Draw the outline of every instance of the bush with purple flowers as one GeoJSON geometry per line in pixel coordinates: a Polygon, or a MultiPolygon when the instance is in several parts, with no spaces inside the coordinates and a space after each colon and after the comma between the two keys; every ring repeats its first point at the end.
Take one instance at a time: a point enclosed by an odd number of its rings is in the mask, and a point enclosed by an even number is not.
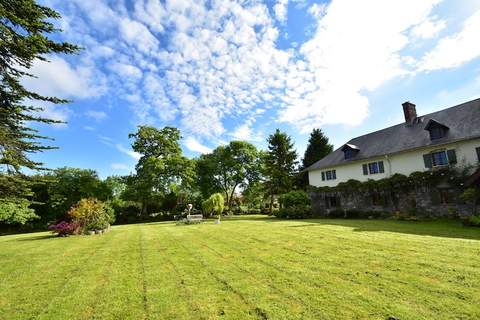
{"type": "Polygon", "coordinates": [[[56,233],[60,236],[66,236],[78,233],[79,229],[79,225],[78,224],[74,222],[60,221],[60,222],[53,224],[49,225],[48,229],[55,233],[56,233]]]}

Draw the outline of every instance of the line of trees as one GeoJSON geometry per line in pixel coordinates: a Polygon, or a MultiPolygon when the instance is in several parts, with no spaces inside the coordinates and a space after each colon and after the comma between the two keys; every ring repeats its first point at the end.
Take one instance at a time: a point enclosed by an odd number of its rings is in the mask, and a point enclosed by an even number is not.
{"type": "Polygon", "coordinates": [[[276,196],[294,189],[304,188],[307,184],[305,174],[298,172],[331,151],[331,145],[321,131],[317,129],[312,132],[302,164],[298,164],[298,156],[290,137],[278,129],[268,137],[268,149],[264,151],[245,141],[232,141],[196,159],[189,159],[183,155],[179,142],[181,138],[180,130],[173,127],[156,128],[149,126],[140,126],[136,132],[128,136],[133,140],[132,149],[141,155],[134,174],[126,176],[112,176],[102,181],[94,170],[72,168],[46,169],[43,164],[32,160],[31,155],[54,148],[43,143],[49,139],[41,135],[34,127],[35,123],[53,123],[57,121],[40,116],[42,109],[37,102],[64,103],[69,101],[55,97],[46,97],[26,89],[21,82],[22,78],[34,76],[29,72],[35,59],[46,61],[49,54],[75,54],[81,49],[74,44],[52,40],[51,35],[60,31],[54,27],[52,20],[61,18],[59,14],[50,8],[39,5],[33,0],[0,0],[0,86],[0,225],[21,225],[32,223],[41,226],[64,218],[70,208],[83,199],[97,199],[108,203],[114,210],[117,222],[134,222],[160,216],[168,216],[183,209],[187,203],[193,203],[195,208],[201,208],[202,202],[213,194],[222,193],[229,211],[243,207],[260,208],[267,203],[272,211],[276,196]]]}
{"type": "MultiPolygon", "coordinates": [[[[132,148],[141,155],[136,166],[135,173],[125,176],[111,176],[102,180],[94,170],[74,168],[60,168],[29,177],[33,182],[29,189],[29,195],[23,199],[34,215],[25,218],[21,210],[13,210],[6,219],[4,214],[0,214],[0,223],[13,225],[24,224],[29,221],[35,226],[43,227],[52,222],[64,219],[69,209],[82,199],[91,198],[107,202],[114,210],[117,223],[128,223],[153,219],[170,219],[173,215],[183,211],[188,203],[192,203],[195,210],[201,210],[203,202],[213,194],[219,193],[223,195],[227,212],[233,213],[260,212],[271,212],[278,196],[293,190],[300,190],[306,186],[300,180],[302,165],[298,165],[298,157],[290,137],[278,129],[267,138],[268,149],[264,151],[245,141],[232,141],[194,159],[190,159],[184,156],[179,144],[181,137],[180,132],[177,128],[167,127],[160,129],[148,126],[140,126],[136,132],[129,135],[133,139],[132,148]]],[[[311,135],[308,151],[323,133],[319,130],[314,130],[311,135]]]]}

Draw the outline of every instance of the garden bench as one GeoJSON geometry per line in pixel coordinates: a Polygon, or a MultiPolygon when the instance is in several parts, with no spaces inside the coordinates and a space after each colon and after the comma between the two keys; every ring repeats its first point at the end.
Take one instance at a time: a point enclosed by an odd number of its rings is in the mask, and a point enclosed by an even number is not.
{"type": "Polygon", "coordinates": [[[192,215],[187,215],[187,217],[186,219],[188,223],[199,223],[203,221],[203,215],[201,214],[194,214],[192,215]]]}

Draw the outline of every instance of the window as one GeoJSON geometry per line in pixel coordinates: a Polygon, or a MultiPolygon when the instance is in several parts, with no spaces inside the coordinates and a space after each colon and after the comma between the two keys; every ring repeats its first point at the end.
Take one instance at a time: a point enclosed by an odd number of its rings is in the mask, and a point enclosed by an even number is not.
{"type": "Polygon", "coordinates": [[[364,175],[373,174],[384,173],[384,165],[383,161],[377,161],[379,162],[374,162],[362,165],[363,173],[364,175]]]}
{"type": "Polygon", "coordinates": [[[346,159],[350,159],[354,157],[356,153],[356,150],[350,149],[348,149],[344,151],[345,160],[346,159]]]}
{"type": "Polygon", "coordinates": [[[432,165],[435,166],[441,166],[448,165],[448,160],[446,151],[442,151],[438,152],[435,152],[431,154],[432,160],[432,165]]]}
{"type": "Polygon", "coordinates": [[[454,148],[449,150],[444,150],[431,153],[423,155],[425,166],[426,168],[430,168],[438,166],[455,165],[457,162],[456,152],[454,148]]]}
{"type": "Polygon", "coordinates": [[[430,135],[430,139],[433,140],[439,139],[444,137],[449,129],[446,125],[439,122],[433,119],[430,119],[424,129],[428,131],[430,135]]]}
{"type": "Polygon", "coordinates": [[[442,189],[440,190],[439,191],[440,199],[440,203],[446,205],[455,203],[454,202],[454,195],[452,191],[450,190],[446,190],[442,189]]]}
{"type": "Polygon", "coordinates": [[[445,130],[443,127],[437,126],[436,127],[432,127],[430,130],[430,136],[431,140],[439,139],[445,136],[445,130]]]}
{"type": "Polygon", "coordinates": [[[369,173],[371,174],[375,174],[379,173],[378,164],[377,162],[373,162],[368,164],[369,168],[369,173]]]}
{"type": "Polygon", "coordinates": [[[326,171],[322,172],[322,181],[329,180],[335,180],[336,178],[336,170],[328,170],[330,171],[326,171]]]}
{"type": "Polygon", "coordinates": [[[336,196],[326,196],[325,199],[325,204],[327,209],[333,208],[340,207],[340,198],[336,196]]]}

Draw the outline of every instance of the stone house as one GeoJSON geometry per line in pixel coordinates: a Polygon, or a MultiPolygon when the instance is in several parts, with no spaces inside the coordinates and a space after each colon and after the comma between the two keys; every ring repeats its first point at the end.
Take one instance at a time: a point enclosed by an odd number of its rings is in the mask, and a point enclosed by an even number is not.
{"type": "Polygon", "coordinates": [[[461,173],[469,184],[478,186],[479,172],[474,173],[480,162],[480,98],[456,106],[422,116],[417,116],[415,104],[408,102],[402,103],[405,122],[397,125],[354,138],[327,156],[307,168],[310,185],[322,191],[312,192],[313,205],[319,210],[327,211],[339,207],[346,209],[395,211],[409,210],[413,212],[419,211],[435,215],[446,215],[454,212],[465,213],[469,210],[458,199],[465,182],[452,183],[453,179],[459,180],[448,173],[454,172],[461,173]],[[385,196],[386,190],[378,190],[374,192],[340,192],[337,187],[353,180],[362,182],[375,181],[385,181],[389,178],[399,176],[409,176],[413,173],[428,173],[441,176],[445,173],[445,179],[439,179],[434,186],[420,186],[385,196]]]}

